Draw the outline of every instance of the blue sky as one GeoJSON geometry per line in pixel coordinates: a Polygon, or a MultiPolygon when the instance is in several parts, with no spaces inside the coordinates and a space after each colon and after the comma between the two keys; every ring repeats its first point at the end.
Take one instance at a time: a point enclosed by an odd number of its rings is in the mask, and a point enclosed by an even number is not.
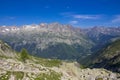
{"type": "Polygon", "coordinates": [[[9,25],[7,26],[15,25],[20,26],[26,24],[34,24],[47,23],[58,22],[64,24],[70,24],[75,26],[84,27],[101,26],[120,26],[120,0],[0,0],[0,25],[9,25]]]}

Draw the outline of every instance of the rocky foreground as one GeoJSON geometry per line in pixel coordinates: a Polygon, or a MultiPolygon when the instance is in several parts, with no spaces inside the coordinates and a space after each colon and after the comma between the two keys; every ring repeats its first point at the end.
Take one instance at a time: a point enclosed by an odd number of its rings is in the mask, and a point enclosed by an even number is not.
{"type": "Polygon", "coordinates": [[[25,49],[24,49],[19,53],[16,52],[12,50],[10,46],[5,43],[1,41],[0,42],[0,80],[120,80],[120,74],[111,72],[107,70],[103,69],[97,69],[81,68],[81,64],[80,66],[77,62],[69,62],[53,59],[46,59],[34,57],[29,55],[25,49]]]}
{"type": "Polygon", "coordinates": [[[104,69],[88,69],[90,68],[85,69],[81,69],[77,62],[63,62],[57,66],[53,66],[53,65],[51,66],[47,65],[44,63],[37,63],[37,59],[32,60],[34,61],[29,60],[28,59],[26,63],[24,63],[16,59],[9,59],[4,58],[0,59],[0,80],[120,80],[120,78],[119,74],[113,73],[104,69]]]}

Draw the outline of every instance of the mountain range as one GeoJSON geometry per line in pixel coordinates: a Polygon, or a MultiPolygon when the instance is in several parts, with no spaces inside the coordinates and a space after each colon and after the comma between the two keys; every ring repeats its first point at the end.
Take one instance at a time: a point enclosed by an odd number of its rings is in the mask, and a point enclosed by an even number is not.
{"type": "Polygon", "coordinates": [[[31,25],[24,25],[20,27],[11,26],[13,27],[1,26],[0,29],[0,39],[4,41],[10,45],[14,50],[19,51],[23,48],[26,48],[30,54],[35,55],[33,56],[38,56],[46,58],[54,58],[66,60],[79,60],[84,58],[92,54],[96,53],[99,49],[103,48],[106,44],[108,44],[114,40],[120,38],[120,28],[118,27],[96,27],[84,29],[71,26],[72,25],[65,25],[57,23],[53,23],[49,24],[45,23],[42,23],[38,25],[35,24],[31,25]]]}
{"type": "Polygon", "coordinates": [[[39,56],[47,58],[52,58],[65,59],[75,59],[80,56],[84,54],[86,55],[90,53],[91,53],[90,48],[94,45],[92,41],[88,39],[88,38],[79,28],[75,28],[69,25],[64,25],[56,23],[47,24],[43,23],[39,25],[26,25],[22,27],[18,28],[19,27],[1,27],[0,35],[0,39],[1,39],[9,44],[14,49],[20,52],[21,48],[25,48],[29,51],[28,52],[32,54],[32,55],[39,56]],[[60,48],[63,47],[63,49],[60,48]],[[63,57],[65,56],[65,58],[63,57]],[[64,56],[63,55],[64,53],[64,56]]]}

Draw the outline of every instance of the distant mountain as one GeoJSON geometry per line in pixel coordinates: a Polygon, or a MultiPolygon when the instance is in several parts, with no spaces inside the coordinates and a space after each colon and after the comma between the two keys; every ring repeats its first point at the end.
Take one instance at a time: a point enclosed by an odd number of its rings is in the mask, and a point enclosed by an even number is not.
{"type": "Polygon", "coordinates": [[[98,53],[94,54],[87,58],[87,60],[83,63],[87,62],[89,63],[85,63],[88,65],[95,68],[104,68],[112,71],[119,72],[120,74],[120,40],[117,40],[113,42],[108,45],[102,49],[97,52],[98,53]]]}
{"type": "Polygon", "coordinates": [[[57,23],[45,24],[47,23],[42,23],[39,25],[27,25],[17,28],[19,27],[4,27],[6,26],[1,27],[0,35],[0,39],[4,40],[6,42],[10,45],[12,46],[12,48],[18,51],[19,51],[23,48],[26,48],[32,55],[43,56],[41,57],[51,58],[68,59],[75,59],[79,57],[84,55],[85,56],[91,53],[91,47],[95,44],[78,28],[76,28],[69,25],[64,25],[57,23]],[[49,55],[51,56],[48,56],[49,55]]]}
{"type": "Polygon", "coordinates": [[[103,48],[106,44],[108,44],[114,40],[120,38],[120,28],[118,27],[96,27],[85,29],[77,28],[70,25],[65,25],[57,23],[53,23],[49,24],[45,23],[42,23],[38,25],[35,24],[31,25],[26,25],[19,27],[14,27],[16,26],[11,27],[3,26],[0,27],[0,39],[1,39],[9,44],[15,50],[19,51],[23,48],[26,48],[30,54],[35,55],[33,56],[38,56],[46,58],[53,58],[64,59],[68,59],[77,60],[85,58],[85,57],[97,52],[98,50],[103,48]]]}
{"type": "Polygon", "coordinates": [[[0,80],[103,80],[107,79],[110,80],[114,79],[115,80],[119,80],[119,76],[120,74],[117,74],[107,70],[103,69],[88,69],[90,68],[85,69],[79,68],[82,66],[75,62],[68,62],[55,59],[46,59],[42,58],[34,57],[28,54],[27,50],[26,49],[22,49],[21,52],[17,52],[17,53],[10,48],[7,44],[1,41],[0,42],[0,75],[0,80]]]}
{"type": "Polygon", "coordinates": [[[92,52],[95,52],[102,48],[107,44],[111,43],[112,41],[117,39],[120,38],[120,27],[94,27],[92,28],[84,29],[83,32],[85,32],[88,36],[90,40],[92,40],[95,44],[96,45],[92,47],[92,52]]]}

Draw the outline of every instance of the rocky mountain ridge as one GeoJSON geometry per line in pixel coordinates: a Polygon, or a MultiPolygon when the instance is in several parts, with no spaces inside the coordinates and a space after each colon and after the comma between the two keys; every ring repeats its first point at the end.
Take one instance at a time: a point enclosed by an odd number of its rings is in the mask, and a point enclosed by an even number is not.
{"type": "Polygon", "coordinates": [[[96,27],[85,29],[77,28],[70,25],[65,25],[57,23],[53,23],[49,24],[45,23],[42,23],[38,25],[35,24],[31,25],[26,25],[19,27],[13,27],[1,26],[0,29],[0,39],[4,40],[6,42],[15,50],[19,51],[23,48],[26,48],[32,55],[39,56],[47,58],[52,58],[67,59],[74,59],[83,58],[96,52],[107,44],[116,39],[120,38],[120,27],[96,27]],[[64,45],[64,50],[59,49],[58,47],[63,47],[64,45]],[[47,56],[43,54],[49,54],[52,56],[47,56]],[[66,55],[65,58],[63,58],[63,53],[66,55]],[[71,51],[73,54],[68,55],[71,51]],[[60,52],[62,53],[59,53],[60,52]]]}
{"type": "MultiPolygon", "coordinates": [[[[65,46],[73,46],[74,51],[78,52],[77,53],[77,54],[81,54],[79,56],[82,54],[86,52],[87,49],[88,53],[90,53],[90,47],[91,49],[92,45],[94,45],[92,41],[87,38],[85,34],[77,28],[75,28],[69,25],[64,25],[56,23],[48,24],[43,24],[43,23],[39,25],[28,25],[21,27],[17,29],[15,27],[14,31],[12,27],[10,27],[9,26],[9,30],[5,28],[8,28],[8,27],[4,27],[4,29],[0,29],[3,31],[0,31],[1,32],[0,37],[0,38],[6,42],[10,45],[12,46],[12,48],[18,51],[22,50],[20,49],[22,48],[26,48],[29,52],[30,53],[34,55],[42,55],[44,49],[46,51],[48,50],[50,46],[52,46],[60,44],[65,44],[65,46]],[[77,46],[78,46],[82,49],[81,50],[83,49],[83,51],[79,51],[77,46]],[[8,30],[7,32],[3,32],[6,30],[8,30]]],[[[60,53],[60,58],[61,60],[62,56],[60,53]]],[[[57,52],[50,52],[53,53],[57,54],[57,52]]],[[[48,51],[46,54],[49,53],[48,51]]],[[[75,56],[70,55],[73,57],[75,56]]],[[[65,50],[64,53],[66,52],[65,50]]],[[[57,56],[52,56],[55,57],[57,56]]],[[[44,58],[44,55],[43,56],[44,58]]],[[[67,57],[66,58],[67,60],[67,57]]]]}

